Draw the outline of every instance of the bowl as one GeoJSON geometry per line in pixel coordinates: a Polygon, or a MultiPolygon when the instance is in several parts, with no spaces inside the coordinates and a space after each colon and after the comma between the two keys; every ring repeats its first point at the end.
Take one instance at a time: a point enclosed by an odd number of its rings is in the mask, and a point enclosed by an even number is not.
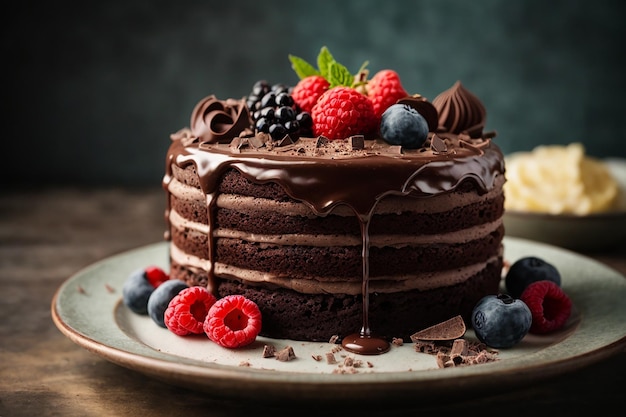
{"type": "Polygon", "coordinates": [[[580,252],[594,252],[612,249],[626,244],[626,159],[611,158],[604,161],[620,185],[621,191],[621,201],[616,210],[586,215],[560,214],[556,215],[544,213],[525,212],[506,210],[503,218],[506,235],[542,242],[580,252]]]}

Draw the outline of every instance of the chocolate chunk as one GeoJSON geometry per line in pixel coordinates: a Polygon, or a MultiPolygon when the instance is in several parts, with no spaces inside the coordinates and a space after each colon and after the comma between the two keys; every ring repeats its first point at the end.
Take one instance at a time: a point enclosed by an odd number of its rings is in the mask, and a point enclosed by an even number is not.
{"type": "Polygon", "coordinates": [[[319,148],[323,146],[329,142],[329,139],[326,137],[321,135],[317,137],[315,148],[319,148]]]}
{"type": "Polygon", "coordinates": [[[364,136],[362,135],[354,135],[349,138],[350,140],[351,149],[354,150],[361,150],[365,148],[364,136]]]}
{"type": "Polygon", "coordinates": [[[278,141],[277,141],[276,145],[277,147],[281,147],[294,144],[295,143],[290,135],[286,134],[283,138],[278,141]]]}
{"type": "Polygon", "coordinates": [[[250,146],[256,149],[259,149],[265,146],[265,141],[263,137],[264,136],[252,136],[247,139],[250,146]]]}
{"type": "Polygon", "coordinates": [[[274,357],[276,353],[276,348],[272,345],[265,345],[263,350],[262,357],[265,358],[274,357]]]}
{"type": "Polygon", "coordinates": [[[277,360],[284,362],[286,362],[296,358],[296,356],[292,347],[291,346],[287,346],[274,354],[277,360]]]}
{"type": "Polygon", "coordinates": [[[452,340],[460,338],[465,334],[466,330],[465,324],[461,316],[459,315],[438,324],[436,324],[413,334],[410,337],[413,342],[422,341],[452,340]]]}

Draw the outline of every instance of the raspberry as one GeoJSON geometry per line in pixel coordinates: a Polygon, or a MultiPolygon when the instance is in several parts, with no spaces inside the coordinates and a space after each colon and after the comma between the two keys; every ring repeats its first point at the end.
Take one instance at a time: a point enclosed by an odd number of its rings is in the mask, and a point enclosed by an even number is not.
{"type": "Polygon", "coordinates": [[[367,87],[369,99],[372,101],[374,112],[377,118],[381,117],[385,110],[402,98],[409,96],[402,85],[398,74],[392,70],[381,70],[374,75],[369,81],[367,87]]]}
{"type": "Polygon", "coordinates": [[[205,287],[193,286],[184,289],[177,294],[169,303],[164,315],[164,321],[167,328],[174,333],[180,336],[184,336],[190,334],[199,334],[203,333],[203,325],[209,310],[216,301],[216,299],[205,287]]]}
{"type": "Polygon", "coordinates": [[[291,95],[295,102],[300,108],[303,111],[310,113],[319,98],[329,87],[329,82],[324,77],[317,75],[312,75],[300,80],[292,90],[291,95]]]}
{"type": "Polygon", "coordinates": [[[156,288],[161,284],[169,279],[168,274],[162,269],[158,267],[154,266],[150,266],[145,269],[145,276],[152,286],[156,288]]]}
{"type": "Polygon", "coordinates": [[[367,136],[375,132],[378,125],[371,102],[366,96],[351,88],[340,86],[327,90],[318,100],[311,112],[314,124],[314,130],[316,135],[323,135],[330,139],[340,139],[349,137],[353,135],[363,135],[367,136]]]}
{"type": "Polygon", "coordinates": [[[557,330],[564,326],[570,316],[572,307],[572,302],[565,292],[554,282],[546,280],[542,280],[531,283],[521,294],[520,298],[530,309],[532,316],[532,323],[529,332],[535,334],[546,334],[557,330]]]}
{"type": "Polygon", "coordinates": [[[210,339],[221,346],[228,348],[236,348],[245,346],[254,342],[261,329],[261,313],[257,305],[252,301],[241,295],[228,295],[216,301],[209,311],[206,319],[204,323],[204,331],[210,339]]]}

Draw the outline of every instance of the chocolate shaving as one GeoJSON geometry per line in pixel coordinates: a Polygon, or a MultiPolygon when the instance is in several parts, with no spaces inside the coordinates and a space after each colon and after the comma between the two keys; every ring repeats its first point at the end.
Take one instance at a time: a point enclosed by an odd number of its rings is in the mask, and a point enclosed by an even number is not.
{"type": "Polygon", "coordinates": [[[431,139],[431,144],[430,146],[432,150],[435,154],[439,154],[446,153],[447,151],[447,146],[444,140],[438,136],[439,135],[434,134],[431,139]]]}
{"type": "Polygon", "coordinates": [[[417,332],[410,336],[410,337],[413,342],[422,341],[438,341],[453,340],[462,337],[466,331],[466,326],[461,316],[458,315],[441,323],[439,323],[417,332]]]}

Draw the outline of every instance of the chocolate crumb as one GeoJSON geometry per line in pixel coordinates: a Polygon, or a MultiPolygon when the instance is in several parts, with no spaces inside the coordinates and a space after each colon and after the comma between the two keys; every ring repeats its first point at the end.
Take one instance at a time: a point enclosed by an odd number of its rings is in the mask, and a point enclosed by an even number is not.
{"type": "Polygon", "coordinates": [[[374,364],[372,362],[368,361],[366,362],[368,367],[371,368],[375,367],[374,366],[374,364]]]}
{"type": "Polygon", "coordinates": [[[332,337],[330,338],[328,343],[335,344],[336,344],[339,338],[339,336],[337,335],[332,335],[334,336],[330,336],[332,337]]]}
{"type": "Polygon", "coordinates": [[[246,361],[241,361],[238,365],[238,366],[243,367],[250,367],[253,366],[249,363],[251,362],[246,361]]]}
{"type": "Polygon", "coordinates": [[[329,352],[327,353],[326,354],[326,360],[327,364],[336,364],[337,362],[337,361],[333,353],[329,352]]]}
{"type": "Polygon", "coordinates": [[[336,353],[342,350],[342,346],[340,345],[335,345],[331,350],[331,352],[336,353]]]}
{"type": "Polygon", "coordinates": [[[350,357],[346,357],[344,360],[344,366],[353,366],[354,363],[354,359],[350,357]]]}
{"type": "Polygon", "coordinates": [[[115,293],[115,289],[107,283],[105,283],[105,287],[108,292],[111,293],[115,293]]]}
{"type": "Polygon", "coordinates": [[[291,360],[296,358],[295,352],[291,346],[287,346],[274,354],[277,360],[284,362],[291,361],[291,360]]]}
{"type": "Polygon", "coordinates": [[[86,292],[82,286],[78,285],[77,287],[77,291],[81,294],[86,294],[86,292]]]}
{"type": "Polygon", "coordinates": [[[392,341],[391,343],[396,346],[403,346],[404,342],[402,338],[398,338],[394,337],[393,339],[392,337],[392,341]]]}
{"type": "Polygon", "coordinates": [[[437,364],[439,368],[444,368],[445,366],[445,364],[448,360],[448,356],[442,352],[437,352],[436,358],[437,364]]]}
{"type": "Polygon", "coordinates": [[[272,345],[265,345],[263,350],[262,357],[265,358],[274,357],[276,353],[276,348],[272,345]]]}

